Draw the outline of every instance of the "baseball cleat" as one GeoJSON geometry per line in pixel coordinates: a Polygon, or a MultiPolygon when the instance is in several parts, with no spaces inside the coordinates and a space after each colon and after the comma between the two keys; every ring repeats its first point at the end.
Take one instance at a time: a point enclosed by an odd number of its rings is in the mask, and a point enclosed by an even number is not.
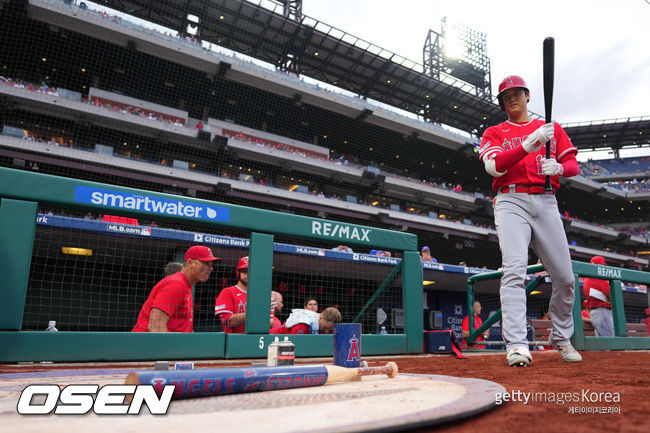
{"type": "Polygon", "coordinates": [[[580,354],[575,350],[571,344],[568,344],[563,346],[556,346],[556,348],[566,362],[581,362],[582,358],[580,354]]]}
{"type": "Polygon", "coordinates": [[[528,349],[523,347],[518,347],[508,351],[507,355],[507,359],[509,366],[514,367],[525,367],[529,365],[532,361],[532,357],[528,349]]]}

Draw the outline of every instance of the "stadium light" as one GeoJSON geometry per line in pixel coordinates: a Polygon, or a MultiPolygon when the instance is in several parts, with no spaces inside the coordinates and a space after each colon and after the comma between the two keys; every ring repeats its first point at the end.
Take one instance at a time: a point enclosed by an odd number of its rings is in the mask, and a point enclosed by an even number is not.
{"type": "Polygon", "coordinates": [[[466,31],[464,26],[452,18],[447,17],[443,22],[443,29],[444,41],[443,50],[444,56],[450,59],[455,59],[460,60],[466,58],[466,31]]]}
{"type": "Polygon", "coordinates": [[[81,248],[77,247],[62,247],[62,252],[65,254],[71,255],[92,256],[94,252],[90,249],[81,248]]]}

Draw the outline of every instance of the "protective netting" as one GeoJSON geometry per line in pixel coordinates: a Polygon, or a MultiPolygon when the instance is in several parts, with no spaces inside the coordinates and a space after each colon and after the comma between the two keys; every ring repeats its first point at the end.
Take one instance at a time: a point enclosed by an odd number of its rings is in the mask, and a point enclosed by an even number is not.
{"type": "MultiPolygon", "coordinates": [[[[135,325],[139,312],[155,284],[165,277],[169,263],[183,263],[185,251],[195,244],[207,245],[222,261],[216,264],[208,282],[194,284],[193,292],[194,332],[222,331],[221,321],[214,315],[215,299],[222,289],[237,283],[235,268],[241,257],[248,255],[249,233],[244,231],[215,229],[211,227],[190,226],[115,216],[41,208],[39,213],[23,323],[24,330],[44,330],[50,320],[55,320],[60,331],[130,331],[135,325]]],[[[382,307],[389,313],[392,308],[401,309],[401,274],[384,284],[397,261],[370,256],[338,251],[337,245],[307,246],[294,239],[287,238],[276,241],[274,249],[272,288],[283,296],[284,308],[276,315],[283,323],[293,308],[303,308],[306,300],[313,297],[318,303],[318,312],[333,306],[340,311],[344,322],[362,322],[364,332],[374,333],[378,331],[377,308],[382,307]],[[379,297],[372,303],[367,303],[380,287],[379,297]]],[[[403,325],[387,320],[384,325],[389,333],[401,333],[403,325]]]]}

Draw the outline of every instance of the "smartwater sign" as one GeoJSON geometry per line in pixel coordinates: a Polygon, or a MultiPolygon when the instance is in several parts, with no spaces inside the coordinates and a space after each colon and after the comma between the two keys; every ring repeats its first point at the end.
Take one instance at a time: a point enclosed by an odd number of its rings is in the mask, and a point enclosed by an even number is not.
{"type": "Polygon", "coordinates": [[[186,217],[209,221],[230,222],[230,209],[224,207],[212,206],[207,205],[136,194],[77,185],[75,188],[75,202],[111,207],[117,209],[135,210],[153,214],[186,217]]]}

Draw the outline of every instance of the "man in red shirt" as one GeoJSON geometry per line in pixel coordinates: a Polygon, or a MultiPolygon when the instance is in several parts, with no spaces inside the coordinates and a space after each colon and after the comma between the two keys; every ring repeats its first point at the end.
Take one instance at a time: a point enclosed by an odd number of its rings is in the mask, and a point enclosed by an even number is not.
{"type": "Polygon", "coordinates": [[[553,292],[549,306],[552,328],[549,340],[566,362],[580,362],[582,358],[569,342],[573,332],[572,306],[575,298],[575,283],[567,240],[554,192],[560,188],[559,176],[568,177],[577,175],[579,171],[576,155],[577,151],[560,125],[554,122],[546,124],[542,120],[530,118],[527,106],[530,96],[529,88],[521,77],[512,75],[505,78],[499,86],[498,102],[508,116],[508,120],[486,129],[482,137],[479,156],[488,174],[493,176],[492,188],[498,194],[494,200],[494,216],[502,258],[503,276],[501,280],[500,295],[502,315],[502,332],[506,343],[507,361],[510,366],[528,366],[532,361],[528,346],[527,331],[525,281],[530,245],[541,260],[552,281],[553,292]],[[551,191],[545,191],[545,177],[550,175],[551,191]],[[548,142],[551,158],[545,158],[545,146],[548,142]]]}
{"type": "Polygon", "coordinates": [[[277,291],[271,291],[271,318],[273,321],[269,334],[280,334],[282,325],[281,321],[275,316],[280,313],[283,307],[283,299],[282,295],[277,291]]]}
{"type": "Polygon", "coordinates": [[[193,332],[193,309],[192,286],[197,283],[207,281],[213,269],[213,262],[222,260],[212,255],[210,248],[203,246],[193,246],[186,251],[184,265],[180,271],[166,277],[155,285],[139,313],[138,320],[131,332],[193,332]]]}
{"type": "Polygon", "coordinates": [[[215,305],[215,315],[220,317],[223,327],[225,333],[245,333],[245,327],[246,308],[247,298],[248,270],[249,257],[245,256],[240,259],[236,268],[237,284],[223,289],[217,297],[215,305]]]}
{"type": "MultiPolygon", "coordinates": [[[[224,288],[217,297],[215,304],[215,315],[219,317],[222,323],[224,332],[229,333],[244,333],[245,329],[247,296],[249,257],[245,256],[240,259],[236,268],[236,274],[238,281],[236,285],[224,288]]],[[[275,310],[278,305],[276,297],[276,304],[271,306],[269,328],[276,331],[272,333],[278,333],[280,324],[275,324],[275,310]]],[[[281,295],[276,292],[280,297],[280,303],[282,302],[281,295]]],[[[275,298],[272,295],[272,304],[275,298]]]]}
{"type": "MultiPolygon", "coordinates": [[[[469,327],[469,316],[465,316],[462,322],[461,329],[462,327],[462,348],[472,348],[485,349],[485,346],[481,345],[475,345],[469,346],[467,343],[466,337],[468,337],[470,332],[469,327]]],[[[474,330],[478,329],[483,323],[480,315],[482,307],[479,301],[474,301],[473,307],[474,309],[474,330]]],[[[483,341],[489,337],[489,330],[486,330],[484,334],[476,338],[475,342],[483,341]]]]}
{"type": "MultiPolygon", "coordinates": [[[[583,285],[583,291],[586,297],[585,301],[586,305],[585,307],[589,312],[590,319],[597,336],[615,336],[611,303],[610,296],[610,284],[608,280],[604,280],[591,278],[585,278],[583,285]]],[[[595,256],[589,261],[593,264],[600,265],[606,265],[605,259],[601,256],[595,256]]]]}
{"type": "Polygon", "coordinates": [[[335,307],[328,307],[321,314],[308,309],[293,309],[291,314],[285,323],[282,328],[282,333],[289,334],[326,334],[332,332],[335,323],[340,323],[342,319],[340,312],[335,307]]]}

